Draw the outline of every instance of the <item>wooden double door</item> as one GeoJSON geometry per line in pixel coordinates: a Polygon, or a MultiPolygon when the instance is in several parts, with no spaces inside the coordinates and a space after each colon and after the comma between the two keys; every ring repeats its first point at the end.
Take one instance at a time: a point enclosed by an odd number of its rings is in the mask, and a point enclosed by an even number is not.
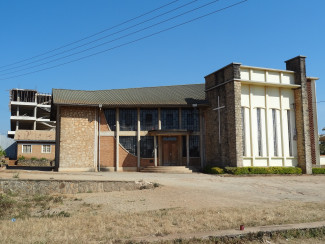
{"type": "Polygon", "coordinates": [[[163,136],[162,139],[162,165],[165,166],[175,166],[180,165],[180,151],[179,146],[180,140],[178,136],[163,136]]]}

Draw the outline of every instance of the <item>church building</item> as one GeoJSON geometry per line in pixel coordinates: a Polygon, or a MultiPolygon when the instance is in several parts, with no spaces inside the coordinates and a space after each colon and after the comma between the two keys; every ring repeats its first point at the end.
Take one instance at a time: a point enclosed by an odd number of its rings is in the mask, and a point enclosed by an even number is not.
{"type": "Polygon", "coordinates": [[[301,167],[304,173],[310,174],[313,166],[319,165],[318,133],[315,82],[317,78],[306,76],[305,57],[299,56],[286,61],[286,70],[246,66],[238,63],[232,63],[206,76],[205,83],[184,85],[90,91],[53,89],[51,114],[52,120],[56,120],[56,145],[55,149],[56,169],[60,171],[138,171],[149,166],[184,166],[202,168],[207,165],[243,167],[247,166],[266,167],[274,166],[301,167]]]}

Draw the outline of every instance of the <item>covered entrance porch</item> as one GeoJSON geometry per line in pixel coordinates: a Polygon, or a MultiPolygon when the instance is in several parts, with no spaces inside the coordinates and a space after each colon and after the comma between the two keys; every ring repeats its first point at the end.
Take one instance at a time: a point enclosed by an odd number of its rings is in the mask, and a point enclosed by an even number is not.
{"type": "Polygon", "coordinates": [[[184,130],[151,130],[148,135],[154,136],[154,167],[161,166],[190,166],[190,156],[189,141],[189,137],[192,131],[184,130]],[[185,141],[186,153],[186,162],[183,161],[183,152],[184,142],[182,139],[184,135],[186,139],[185,141]],[[158,164],[159,161],[159,166],[158,164]]]}

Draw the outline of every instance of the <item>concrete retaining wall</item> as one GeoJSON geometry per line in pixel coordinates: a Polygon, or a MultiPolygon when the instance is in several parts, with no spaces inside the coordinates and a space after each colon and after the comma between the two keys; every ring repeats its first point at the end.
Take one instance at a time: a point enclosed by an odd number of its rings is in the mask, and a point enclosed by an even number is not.
{"type": "Polygon", "coordinates": [[[128,191],[134,190],[149,189],[154,188],[156,185],[150,182],[137,181],[139,182],[129,181],[95,181],[53,180],[36,180],[14,179],[2,179],[0,182],[0,192],[10,192],[22,194],[58,194],[56,193],[65,194],[87,193],[96,192],[128,191]]]}

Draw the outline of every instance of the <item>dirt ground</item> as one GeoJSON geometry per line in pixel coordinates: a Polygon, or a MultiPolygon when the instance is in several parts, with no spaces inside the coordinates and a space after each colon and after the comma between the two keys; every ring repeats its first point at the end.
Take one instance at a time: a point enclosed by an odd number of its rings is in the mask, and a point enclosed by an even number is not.
{"type": "MultiPolygon", "coordinates": [[[[315,176],[309,176],[305,175],[297,176],[242,176],[232,177],[196,173],[190,174],[168,174],[123,172],[75,173],[29,172],[19,171],[19,179],[55,179],[78,180],[115,180],[120,181],[127,180],[136,181],[141,180],[158,183],[162,186],[152,191],[142,191],[140,195],[138,191],[128,192],[121,192],[80,194],[88,203],[105,204],[109,208],[114,205],[113,211],[140,211],[164,208],[186,207],[192,209],[199,209],[203,207],[207,208],[219,206],[236,207],[245,207],[258,204],[259,205],[267,204],[271,202],[291,201],[308,202],[325,202],[325,177],[321,175],[315,176]]],[[[18,173],[5,171],[0,173],[0,178],[11,178],[18,173]]]]}
{"type": "MultiPolygon", "coordinates": [[[[30,242],[39,241],[46,243],[54,243],[66,240],[67,236],[72,236],[69,243],[86,243],[90,240],[97,242],[106,242],[120,239],[127,240],[137,237],[173,235],[179,233],[192,233],[196,231],[202,231],[237,228],[241,223],[250,226],[319,221],[325,219],[325,176],[244,176],[232,177],[202,174],[198,173],[188,174],[168,174],[121,172],[77,173],[27,172],[19,171],[19,179],[48,179],[103,180],[141,180],[159,183],[160,187],[148,190],[100,193],[85,193],[66,196],[63,205],[53,206],[50,211],[64,211],[70,213],[71,217],[63,219],[26,219],[16,222],[15,227],[7,227],[8,221],[0,220],[0,226],[4,227],[0,233],[8,243],[24,241],[24,235],[30,236],[30,242]],[[44,230],[55,233],[55,237],[49,233],[45,234],[37,229],[37,226],[43,226],[44,230]],[[12,239],[11,234],[18,234],[17,239],[12,239]],[[93,232],[99,232],[95,236],[93,232]]],[[[0,171],[0,178],[12,178],[16,172],[0,171]]]]}

